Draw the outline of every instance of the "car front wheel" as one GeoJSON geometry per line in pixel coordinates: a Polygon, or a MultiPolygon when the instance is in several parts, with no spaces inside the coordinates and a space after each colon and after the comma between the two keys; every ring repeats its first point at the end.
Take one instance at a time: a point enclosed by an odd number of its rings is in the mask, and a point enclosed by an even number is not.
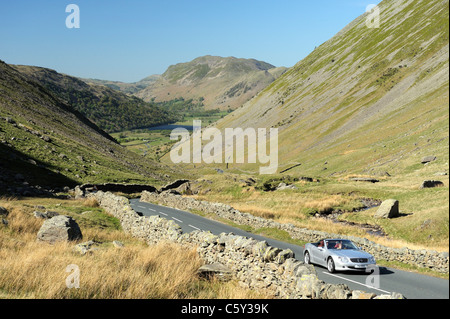
{"type": "Polygon", "coordinates": [[[311,263],[310,259],[310,255],[309,252],[305,252],[304,259],[305,264],[309,264],[311,263]]]}
{"type": "Polygon", "coordinates": [[[334,273],[335,271],[335,265],[333,259],[330,257],[328,260],[327,264],[327,268],[329,273],[334,273]]]}

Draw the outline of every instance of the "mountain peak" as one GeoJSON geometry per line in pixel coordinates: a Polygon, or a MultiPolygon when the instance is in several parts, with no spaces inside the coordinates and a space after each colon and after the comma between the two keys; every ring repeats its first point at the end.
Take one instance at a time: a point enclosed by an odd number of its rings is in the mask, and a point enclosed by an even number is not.
{"type": "Polygon", "coordinates": [[[287,69],[285,68],[278,68],[268,63],[254,59],[247,59],[232,57],[225,57],[206,55],[188,62],[171,65],[163,75],[144,89],[135,94],[146,101],[168,101],[182,97],[186,99],[202,99],[206,109],[234,109],[242,105],[271,83],[287,69]]]}

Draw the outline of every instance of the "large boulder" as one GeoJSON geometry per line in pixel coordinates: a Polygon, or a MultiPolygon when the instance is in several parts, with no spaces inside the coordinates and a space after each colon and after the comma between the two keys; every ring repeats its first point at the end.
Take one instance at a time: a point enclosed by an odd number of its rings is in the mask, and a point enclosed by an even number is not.
{"type": "Polygon", "coordinates": [[[63,241],[74,241],[82,239],[82,233],[79,226],[74,219],[68,216],[60,215],[47,220],[46,220],[40,229],[37,235],[37,240],[52,243],[63,241]]]}
{"type": "Polygon", "coordinates": [[[389,199],[384,201],[383,201],[374,216],[376,218],[391,218],[398,217],[399,215],[399,201],[394,199],[389,199]]]}

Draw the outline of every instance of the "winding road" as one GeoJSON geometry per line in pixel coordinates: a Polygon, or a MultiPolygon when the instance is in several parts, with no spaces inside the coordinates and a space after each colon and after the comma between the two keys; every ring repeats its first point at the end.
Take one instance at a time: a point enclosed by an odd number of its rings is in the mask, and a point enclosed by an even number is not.
{"type": "MultiPolygon", "coordinates": [[[[331,274],[324,268],[316,266],[317,276],[322,280],[328,283],[335,284],[346,284],[353,290],[362,290],[368,292],[372,292],[378,295],[396,292],[400,293],[408,299],[449,299],[449,281],[447,280],[405,271],[384,267],[379,267],[379,276],[370,275],[363,273],[341,273],[331,274]]],[[[253,238],[257,240],[265,240],[269,245],[283,249],[291,248],[298,260],[303,260],[303,247],[268,238],[258,235],[212,220],[184,211],[143,202],[138,199],[134,199],[129,201],[133,209],[144,216],[160,215],[160,217],[173,220],[182,227],[183,232],[187,233],[197,230],[211,231],[213,234],[218,235],[222,233],[233,233],[237,235],[253,238]]]]}

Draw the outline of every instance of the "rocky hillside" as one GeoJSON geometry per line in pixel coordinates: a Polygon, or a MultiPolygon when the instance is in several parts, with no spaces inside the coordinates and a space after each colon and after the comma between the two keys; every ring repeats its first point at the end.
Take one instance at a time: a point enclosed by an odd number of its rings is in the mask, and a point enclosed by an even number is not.
{"type": "MultiPolygon", "coordinates": [[[[168,177],[165,173],[167,169],[126,150],[107,134],[70,106],[64,103],[49,90],[20,72],[15,68],[0,61],[0,193],[6,193],[10,195],[37,194],[56,187],[71,186],[85,182],[141,182],[158,183],[168,177]]],[[[176,174],[172,168],[171,174],[176,174]]]]}
{"type": "Polygon", "coordinates": [[[227,58],[212,56],[204,56],[187,63],[182,63],[170,66],[167,71],[153,82],[146,88],[135,93],[135,95],[147,101],[169,101],[181,97],[185,99],[201,100],[206,109],[236,109],[249,100],[286,71],[284,67],[277,68],[270,64],[252,59],[240,59],[232,57],[227,58]]]}
{"type": "Polygon", "coordinates": [[[39,67],[17,65],[13,67],[32,80],[37,82],[50,91],[53,95],[83,114],[90,120],[104,130],[108,132],[114,132],[169,123],[175,120],[175,116],[152,103],[147,103],[136,97],[128,95],[106,86],[101,81],[97,84],[93,83],[87,83],[77,78],[59,73],[53,70],[39,67]]]}
{"type": "Polygon", "coordinates": [[[431,174],[448,172],[449,100],[449,2],[434,0],[385,0],[380,3],[381,23],[380,28],[368,28],[366,24],[367,14],[362,15],[331,39],[320,46],[245,105],[219,122],[220,127],[245,127],[261,128],[276,127],[280,129],[279,144],[280,171],[296,164],[302,164],[290,171],[329,176],[344,176],[348,174],[380,175],[393,174],[431,174]],[[424,170],[420,159],[431,154],[436,160],[424,170]]]}

